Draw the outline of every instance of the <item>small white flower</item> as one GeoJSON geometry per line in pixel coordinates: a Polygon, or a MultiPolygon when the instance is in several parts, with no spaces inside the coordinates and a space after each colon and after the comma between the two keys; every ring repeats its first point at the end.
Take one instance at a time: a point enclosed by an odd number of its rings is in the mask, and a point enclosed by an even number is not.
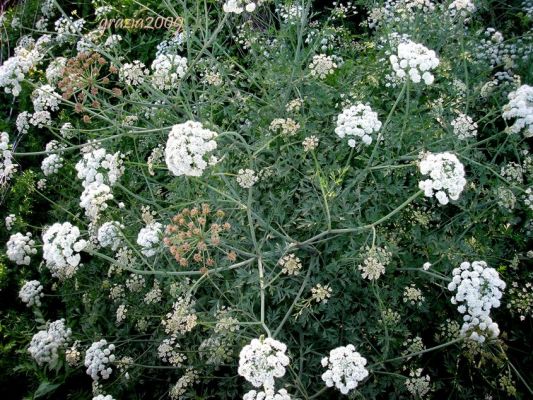
{"type": "Polygon", "coordinates": [[[190,176],[201,176],[207,166],[216,163],[216,157],[210,157],[209,161],[204,158],[217,148],[217,144],[215,140],[217,133],[207,129],[199,122],[191,121],[175,125],[171,129],[165,149],[165,159],[167,166],[172,173],[177,176],[185,175],[190,176]]]}
{"type": "Polygon", "coordinates": [[[377,113],[371,110],[370,106],[359,103],[344,109],[342,113],[337,116],[337,127],[335,128],[335,132],[341,139],[348,137],[348,145],[351,147],[355,147],[357,143],[356,139],[366,145],[372,144],[373,139],[371,135],[378,132],[381,128],[381,122],[379,121],[377,113]]]}
{"type": "Polygon", "coordinates": [[[286,345],[272,338],[254,339],[240,351],[238,373],[242,376],[255,387],[274,388],[274,378],[279,378],[284,376],[286,371],[285,367],[289,364],[289,359],[286,354],[286,345]]]}
{"type": "Polygon", "coordinates": [[[340,390],[342,394],[347,394],[358,386],[358,384],[368,376],[368,371],[365,367],[367,361],[356,351],[354,345],[350,345],[338,347],[330,351],[329,357],[324,357],[321,362],[322,366],[328,369],[322,375],[322,379],[328,387],[335,387],[340,390]]]}

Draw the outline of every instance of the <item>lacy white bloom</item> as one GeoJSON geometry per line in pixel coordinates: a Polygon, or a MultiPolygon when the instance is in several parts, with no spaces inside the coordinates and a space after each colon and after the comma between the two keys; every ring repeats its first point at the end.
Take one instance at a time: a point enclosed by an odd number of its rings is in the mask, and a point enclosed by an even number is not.
{"type": "Polygon", "coordinates": [[[531,188],[527,188],[523,197],[523,201],[527,208],[528,207],[532,212],[533,210],[533,189],[531,188]]]}
{"type": "Polygon", "coordinates": [[[262,0],[250,1],[252,0],[224,0],[223,11],[226,13],[231,13],[240,14],[244,11],[251,13],[262,3],[262,0]]]}
{"type": "Polygon", "coordinates": [[[111,49],[119,45],[122,40],[122,36],[117,34],[112,34],[106,39],[104,43],[104,47],[108,49],[111,49]]]}
{"type": "Polygon", "coordinates": [[[55,88],[48,84],[47,84],[35,89],[32,93],[32,101],[35,111],[55,111],[59,109],[59,105],[61,98],[59,94],[55,92],[55,88]]]}
{"type": "Polygon", "coordinates": [[[42,291],[43,287],[40,282],[36,280],[31,281],[25,282],[19,292],[19,297],[22,302],[26,303],[27,307],[35,306],[40,307],[42,302],[40,300],[43,295],[42,291]]]}
{"type": "Polygon", "coordinates": [[[236,179],[238,184],[243,188],[247,189],[252,187],[258,180],[258,178],[254,170],[250,169],[240,169],[238,172],[237,178],[236,179]]]}
{"type": "Polygon", "coordinates": [[[9,214],[9,215],[5,217],[5,226],[7,231],[11,231],[11,230],[17,219],[16,215],[14,214],[9,214]]]}
{"type": "Polygon", "coordinates": [[[46,126],[50,126],[52,122],[51,115],[49,111],[45,111],[43,110],[41,111],[37,111],[31,115],[31,117],[29,121],[31,125],[35,126],[39,128],[42,128],[46,126]]]}
{"type": "Polygon", "coordinates": [[[110,222],[106,222],[98,229],[97,238],[101,246],[105,248],[111,248],[111,250],[115,251],[121,246],[122,242],[120,230],[124,229],[123,225],[116,221],[112,221],[110,222]]]}
{"type": "Polygon", "coordinates": [[[145,78],[149,73],[149,71],[144,64],[140,60],[136,60],[131,63],[126,63],[120,68],[119,73],[119,79],[129,85],[134,86],[140,85],[144,82],[145,78]]]}
{"type": "Polygon", "coordinates": [[[356,138],[366,145],[371,144],[373,139],[371,134],[379,131],[382,125],[378,118],[377,113],[373,111],[369,106],[360,103],[344,109],[342,113],[337,116],[337,127],[335,128],[335,132],[341,139],[347,136],[349,137],[348,144],[351,147],[355,147],[357,144],[356,138]]]}
{"type": "Polygon", "coordinates": [[[141,253],[147,257],[153,257],[157,252],[157,246],[160,241],[163,229],[162,223],[157,222],[152,223],[148,224],[143,228],[139,232],[137,239],[137,244],[142,247],[141,253]]]}
{"type": "Polygon", "coordinates": [[[406,379],[405,384],[407,389],[411,394],[414,398],[422,399],[431,392],[430,379],[429,375],[422,376],[422,368],[420,368],[415,371],[410,371],[410,378],[406,379]]]}
{"type": "Polygon", "coordinates": [[[388,252],[386,248],[376,247],[369,248],[368,245],[365,249],[367,253],[361,265],[358,266],[358,268],[361,272],[362,278],[370,280],[376,280],[385,273],[385,268],[387,264],[391,261],[392,254],[388,252]]]}
{"type": "Polygon", "coordinates": [[[193,385],[193,383],[198,382],[198,373],[192,367],[188,367],[184,375],[179,378],[179,379],[169,392],[170,400],[183,400],[188,387],[193,385]]]}
{"type": "Polygon", "coordinates": [[[265,391],[260,391],[252,390],[243,395],[243,400],[291,400],[291,396],[288,393],[286,389],[281,389],[278,391],[276,391],[272,388],[265,388],[265,391]]]}
{"type": "Polygon", "coordinates": [[[327,303],[329,298],[331,297],[332,291],[331,287],[327,284],[323,286],[319,283],[314,287],[311,290],[312,295],[311,296],[312,300],[316,301],[318,303],[323,303],[323,304],[327,303]]]}
{"type": "Polygon", "coordinates": [[[313,77],[320,77],[318,78],[323,79],[328,75],[332,74],[337,67],[337,64],[334,62],[332,57],[324,54],[320,54],[314,56],[309,68],[313,77]]]}
{"type": "Polygon", "coordinates": [[[424,175],[429,175],[431,178],[419,182],[419,188],[424,191],[425,197],[430,197],[435,196],[440,204],[444,205],[448,204],[449,200],[457,200],[459,196],[466,184],[465,173],[463,165],[454,154],[447,152],[434,154],[428,152],[419,165],[420,172],[424,175]]]}
{"type": "Polygon", "coordinates": [[[46,262],[46,265],[54,277],[61,279],[69,278],[73,276],[76,272],[80,263],[81,257],[79,253],[86,247],[87,242],[80,238],[80,233],[79,229],[68,222],[62,223],[55,223],[44,232],[42,236],[43,242],[43,257],[46,262]]]}
{"type": "Polygon", "coordinates": [[[162,324],[165,328],[165,332],[170,335],[183,335],[192,330],[197,324],[197,316],[194,309],[195,301],[192,297],[189,296],[185,297],[179,297],[173,305],[172,311],[166,314],[166,319],[162,320],[162,324]]]}
{"type": "Polygon", "coordinates": [[[62,16],[54,23],[55,27],[55,31],[57,32],[56,39],[57,43],[61,44],[65,43],[74,39],[79,35],[82,30],[85,23],[84,19],[73,20],[71,17],[62,16]]]}
{"type": "Polygon", "coordinates": [[[158,348],[158,355],[161,360],[172,365],[178,367],[182,367],[183,363],[187,359],[186,355],[180,352],[180,346],[175,335],[173,335],[168,338],[164,339],[158,348]]]}
{"type": "Polygon", "coordinates": [[[328,369],[322,375],[322,379],[328,387],[335,387],[340,390],[342,394],[347,394],[352,390],[356,388],[358,384],[368,376],[368,371],[365,367],[367,360],[358,353],[353,345],[349,345],[336,348],[330,351],[329,357],[324,357],[321,362],[322,366],[328,369]]]}
{"type": "Polygon", "coordinates": [[[278,263],[282,268],[282,273],[289,275],[298,275],[302,267],[301,260],[294,254],[288,254],[279,259],[278,263]]]}
{"type": "Polygon", "coordinates": [[[270,124],[269,129],[275,132],[280,130],[282,134],[289,136],[296,134],[300,127],[298,123],[291,118],[275,118],[270,124]]]}
{"type": "Polygon", "coordinates": [[[51,61],[47,68],[45,73],[47,80],[50,85],[54,85],[62,78],[63,74],[67,61],[66,57],[58,57],[51,61]]]}
{"type": "Polygon", "coordinates": [[[253,339],[250,344],[245,346],[240,352],[239,361],[238,374],[242,376],[255,387],[263,386],[266,388],[274,388],[274,378],[279,378],[284,376],[286,371],[285,367],[289,364],[289,358],[285,353],[287,349],[286,345],[274,339],[270,338],[262,339],[253,339]]]}
{"type": "Polygon", "coordinates": [[[7,250],[6,254],[10,260],[14,262],[18,265],[29,265],[31,260],[31,255],[34,255],[38,252],[35,248],[35,241],[31,239],[32,235],[29,231],[25,236],[20,233],[18,233],[11,235],[7,243],[7,250]]]}
{"type": "Polygon", "coordinates": [[[11,94],[16,97],[20,94],[22,88],[20,83],[24,80],[26,73],[36,65],[42,56],[39,52],[39,48],[34,48],[30,50],[23,47],[17,47],[15,50],[15,55],[7,59],[0,67],[0,87],[4,88],[5,93],[11,94]]]}
{"type": "Polygon", "coordinates": [[[57,140],[53,140],[46,144],[45,151],[49,152],[52,151],[57,151],[57,152],[50,154],[42,161],[41,165],[41,169],[46,177],[47,176],[57,173],[62,166],[64,160],[60,151],[62,149],[66,147],[64,144],[60,144],[57,140]]]}
{"type": "Polygon", "coordinates": [[[112,344],[107,345],[107,341],[103,339],[98,342],[94,342],[86,352],[84,365],[87,367],[86,373],[91,376],[94,381],[98,381],[100,378],[107,379],[109,378],[113,370],[109,365],[115,361],[115,356],[113,352],[116,347],[112,344]]]}
{"type": "Polygon", "coordinates": [[[175,125],[171,129],[166,145],[165,152],[165,159],[167,166],[172,173],[177,176],[185,175],[190,176],[201,176],[208,165],[213,165],[217,160],[212,155],[208,161],[204,158],[218,147],[215,139],[218,133],[204,128],[200,122],[188,121],[184,123],[175,125]]]}
{"type": "Polygon", "coordinates": [[[1,132],[0,135],[0,187],[4,186],[11,178],[16,170],[17,166],[12,159],[12,153],[10,149],[9,142],[9,135],[5,132],[1,132]]]}
{"type": "Polygon", "coordinates": [[[93,222],[97,220],[101,212],[105,210],[108,206],[106,202],[114,198],[111,192],[111,188],[106,184],[97,182],[93,182],[85,187],[80,197],[80,207],[85,210],[85,215],[93,222]]]}
{"type": "Polygon", "coordinates": [[[403,79],[408,75],[411,81],[415,83],[419,83],[423,79],[427,85],[432,85],[434,78],[430,71],[436,68],[439,64],[439,60],[436,56],[435,52],[420,44],[407,40],[399,44],[398,47],[397,55],[391,55],[390,60],[392,67],[398,78],[403,79]]]}
{"type": "Polygon", "coordinates": [[[54,364],[58,359],[58,350],[66,345],[68,339],[71,334],[71,329],[65,327],[65,323],[64,318],[51,323],[47,330],[42,330],[33,336],[29,346],[28,351],[40,366],[45,363],[54,364]]]}
{"type": "Polygon", "coordinates": [[[152,83],[157,89],[164,90],[172,89],[185,74],[187,70],[187,59],[178,55],[165,54],[161,54],[151,63],[152,75],[152,83]]]}
{"type": "Polygon", "coordinates": [[[74,133],[73,131],[74,129],[73,125],[69,122],[65,122],[60,128],[60,132],[59,132],[62,137],[66,139],[69,139],[73,137],[74,133]]]}
{"type": "Polygon", "coordinates": [[[84,151],[83,158],[77,163],[75,167],[77,171],[77,177],[83,180],[82,185],[85,187],[94,182],[105,183],[112,187],[117,182],[124,173],[123,158],[123,154],[119,152],[112,154],[108,154],[104,148],[93,148],[92,146],[88,146],[88,150],[84,151]]]}
{"type": "Polygon", "coordinates": [[[31,114],[30,113],[26,111],[22,111],[17,117],[16,122],[17,131],[22,134],[27,133],[27,132],[29,128],[29,119],[31,118],[31,114]]]}
{"type": "Polygon", "coordinates": [[[470,0],[454,0],[448,7],[449,14],[453,17],[457,15],[463,17],[467,17],[472,14],[476,12],[476,7],[474,3],[470,0]]]}
{"type": "Polygon", "coordinates": [[[451,123],[454,133],[458,138],[460,140],[465,140],[477,136],[477,128],[478,126],[476,122],[474,122],[472,118],[466,114],[460,113],[457,118],[454,119],[451,123]]]}
{"type": "MultiPolygon", "coordinates": [[[[96,396],[91,400],[116,400],[110,395],[100,395],[102,394],[96,396]]],[[[102,8],[104,7],[99,7],[102,8]]]]}
{"type": "Polygon", "coordinates": [[[497,337],[500,332],[497,324],[493,322],[489,315],[492,308],[499,308],[502,293],[506,286],[505,282],[499,278],[498,272],[493,268],[488,267],[485,261],[475,261],[471,263],[467,262],[461,263],[460,267],[456,268],[452,271],[453,275],[452,281],[448,286],[449,291],[457,291],[451,299],[452,304],[464,303],[458,306],[458,310],[463,316],[464,323],[461,329],[461,335],[469,334],[469,338],[481,343],[485,341],[486,337],[497,337]]]}
{"type": "Polygon", "coordinates": [[[318,146],[319,142],[319,140],[316,136],[312,135],[308,137],[307,137],[303,140],[302,145],[303,147],[305,152],[307,152],[315,150],[318,146]]]}
{"type": "Polygon", "coordinates": [[[528,138],[533,136],[533,86],[523,85],[508,95],[509,102],[504,106],[502,115],[505,120],[515,119],[515,123],[508,128],[510,133],[518,133],[523,130],[524,137],[528,138]]]}

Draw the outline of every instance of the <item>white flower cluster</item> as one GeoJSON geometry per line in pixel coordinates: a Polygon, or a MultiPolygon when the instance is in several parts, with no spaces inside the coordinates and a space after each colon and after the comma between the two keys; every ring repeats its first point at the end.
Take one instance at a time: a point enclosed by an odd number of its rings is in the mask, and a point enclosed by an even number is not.
{"type": "Polygon", "coordinates": [[[501,280],[497,271],[493,268],[488,267],[485,261],[475,261],[471,263],[467,262],[462,262],[459,268],[455,268],[452,272],[453,276],[452,281],[448,286],[448,290],[457,292],[451,299],[452,304],[464,303],[458,306],[458,310],[463,316],[464,323],[461,328],[461,335],[465,336],[469,332],[469,338],[482,344],[487,337],[497,337],[500,332],[498,326],[490,317],[490,309],[499,307],[502,293],[506,286],[505,282],[501,280]]]}
{"type": "Polygon", "coordinates": [[[477,136],[477,127],[478,127],[477,123],[473,121],[471,117],[463,113],[460,113],[457,118],[454,119],[451,123],[454,133],[459,140],[465,140],[477,136]]]}
{"type": "Polygon", "coordinates": [[[178,50],[182,48],[184,42],[186,37],[184,33],[177,31],[171,38],[162,41],[157,45],[156,56],[157,57],[163,54],[176,54],[178,50]]]}
{"type": "Polygon", "coordinates": [[[300,124],[295,121],[291,118],[276,118],[269,124],[269,129],[274,132],[281,131],[282,134],[289,136],[295,135],[300,128],[300,124]]]}
{"type": "Polygon", "coordinates": [[[515,91],[511,92],[508,96],[509,102],[504,106],[502,115],[505,120],[515,119],[515,123],[508,128],[510,133],[518,133],[523,130],[525,138],[533,137],[533,87],[528,85],[522,85],[515,91]]]}
{"type": "Polygon", "coordinates": [[[50,271],[53,277],[63,279],[72,277],[76,272],[80,263],[81,257],[79,253],[86,247],[87,242],[80,238],[80,233],[79,229],[68,222],[63,223],[55,223],[44,232],[42,236],[43,242],[43,257],[46,262],[46,266],[50,271]]]}
{"type": "Polygon", "coordinates": [[[195,301],[189,296],[184,297],[179,297],[173,305],[172,311],[166,314],[166,319],[162,320],[162,324],[165,328],[165,333],[172,335],[185,334],[188,332],[192,331],[197,324],[197,316],[194,309],[195,301]]]}
{"type": "Polygon", "coordinates": [[[66,57],[57,57],[50,62],[47,68],[45,73],[47,81],[51,85],[55,85],[59,81],[63,74],[67,61],[66,57]]]}
{"type": "Polygon", "coordinates": [[[259,179],[256,174],[254,170],[250,169],[240,169],[238,172],[237,178],[236,179],[238,184],[243,188],[247,189],[252,187],[258,180],[259,179]]]}
{"type": "Polygon", "coordinates": [[[497,74],[503,74],[502,79],[506,74],[509,78],[510,69],[514,67],[515,60],[520,59],[526,62],[530,58],[532,49],[530,45],[524,42],[521,37],[513,41],[505,40],[501,32],[489,27],[482,34],[482,36],[479,40],[476,51],[474,55],[479,59],[488,61],[491,67],[503,66],[504,70],[497,74]]]}
{"type": "Polygon", "coordinates": [[[83,19],[74,20],[70,17],[61,16],[54,24],[55,28],[54,28],[57,33],[56,38],[57,43],[60,44],[66,43],[66,42],[76,38],[81,32],[86,21],[83,19]]]}
{"type": "Polygon", "coordinates": [[[353,345],[349,344],[350,345],[338,347],[330,351],[329,357],[324,357],[321,361],[322,366],[328,369],[322,375],[322,379],[328,387],[335,387],[340,390],[342,394],[347,394],[357,387],[358,383],[365,379],[369,375],[368,371],[365,367],[367,360],[358,353],[353,345]]]}
{"type": "Polygon", "coordinates": [[[244,11],[250,13],[255,11],[256,7],[262,3],[262,0],[257,0],[253,1],[249,0],[222,0],[226,2],[224,2],[223,7],[223,11],[226,13],[231,13],[240,14],[244,11]]]}
{"type": "Polygon", "coordinates": [[[31,255],[34,255],[38,252],[35,248],[35,241],[31,239],[32,235],[29,231],[25,236],[19,232],[13,235],[11,235],[7,243],[7,250],[6,254],[10,260],[14,262],[18,265],[29,265],[31,260],[31,255]]]}
{"type": "Polygon", "coordinates": [[[115,356],[113,352],[116,347],[112,344],[107,345],[107,341],[103,339],[97,342],[94,342],[86,352],[84,365],[87,367],[86,373],[95,381],[99,381],[100,377],[104,379],[108,379],[113,371],[109,364],[115,362],[115,356]]]}
{"type": "Polygon", "coordinates": [[[30,120],[29,119],[30,124],[39,128],[42,128],[46,126],[50,126],[52,122],[51,115],[49,111],[48,111],[40,110],[42,111],[37,111],[32,114],[30,120]]]}
{"type": "Polygon", "coordinates": [[[65,327],[65,321],[63,319],[52,322],[49,326],[47,330],[42,330],[33,336],[29,346],[28,351],[40,366],[45,363],[54,364],[58,359],[58,349],[62,348],[67,342],[68,339],[71,334],[71,329],[65,327]]]}
{"type": "Polygon", "coordinates": [[[41,169],[45,176],[49,176],[53,174],[56,174],[63,165],[63,158],[60,150],[65,148],[66,146],[62,144],[55,140],[51,140],[45,147],[45,151],[49,152],[54,151],[54,153],[47,155],[43,160],[41,164],[41,169]]]}
{"type": "Polygon", "coordinates": [[[112,221],[110,222],[106,222],[100,226],[98,230],[97,237],[98,241],[102,247],[106,248],[110,248],[114,251],[120,247],[122,243],[120,231],[121,229],[125,229],[123,225],[116,221],[112,221]]]}
{"type": "Polygon", "coordinates": [[[344,109],[337,117],[337,125],[334,132],[342,139],[347,136],[349,137],[348,144],[352,148],[356,146],[357,144],[356,138],[366,145],[370,145],[373,141],[371,134],[379,131],[382,125],[378,118],[377,112],[372,111],[370,106],[359,103],[344,109]]]}
{"type": "Polygon", "coordinates": [[[284,376],[286,371],[285,367],[289,364],[289,358],[285,353],[287,349],[286,345],[272,338],[261,338],[259,339],[253,339],[250,344],[242,348],[239,357],[239,361],[238,374],[242,376],[255,387],[259,387],[263,386],[266,389],[273,389],[275,384],[275,378],[279,378],[284,376]]]}
{"type": "Polygon", "coordinates": [[[119,73],[119,79],[124,82],[128,85],[135,86],[142,84],[149,73],[149,71],[144,64],[140,60],[136,60],[131,63],[126,63],[120,68],[119,73]]]}
{"type": "Polygon", "coordinates": [[[48,84],[47,84],[35,89],[32,93],[32,101],[35,111],[55,111],[59,109],[59,105],[61,97],[57,92],[56,94],[54,87],[48,84]]]}
{"type": "Polygon", "coordinates": [[[97,221],[101,212],[108,208],[106,201],[113,199],[110,187],[104,183],[96,182],[92,182],[85,187],[80,197],[80,207],[85,210],[85,214],[91,222],[97,221]]]}
{"type": "Polygon", "coordinates": [[[10,93],[15,97],[19,95],[22,89],[20,83],[24,80],[25,74],[37,64],[41,57],[38,48],[33,48],[31,51],[23,47],[17,47],[15,50],[15,55],[7,59],[0,67],[0,87],[4,88],[5,93],[10,93]]]}
{"type": "Polygon", "coordinates": [[[29,120],[31,116],[31,114],[27,111],[23,111],[17,115],[16,124],[17,131],[23,134],[27,133],[29,128],[29,120]]]}
{"type": "Polygon", "coordinates": [[[422,368],[420,368],[415,371],[411,371],[409,375],[411,377],[405,380],[405,384],[407,389],[411,394],[415,398],[422,399],[431,392],[430,376],[426,374],[427,375],[422,376],[422,368]]]}
{"type": "Polygon", "coordinates": [[[19,292],[19,297],[22,302],[26,303],[27,307],[35,306],[40,307],[41,303],[40,299],[43,297],[43,292],[42,294],[43,287],[39,281],[35,280],[30,280],[32,281],[25,282],[21,288],[19,292]]]}
{"type": "Polygon", "coordinates": [[[123,40],[121,35],[116,34],[112,34],[106,39],[104,43],[104,47],[108,49],[111,49],[119,45],[119,43],[123,40]]]}
{"type": "Polygon", "coordinates": [[[177,176],[185,175],[190,176],[201,176],[207,166],[215,164],[218,160],[212,155],[208,161],[203,158],[218,147],[215,140],[217,133],[203,127],[202,123],[193,121],[188,121],[184,123],[175,125],[171,129],[166,145],[165,152],[165,159],[167,166],[172,173],[177,176]]]}
{"type": "Polygon", "coordinates": [[[176,383],[169,392],[169,396],[171,400],[183,400],[187,398],[184,396],[187,391],[188,387],[192,386],[194,383],[199,381],[199,377],[197,371],[192,368],[193,367],[188,367],[184,375],[181,376],[176,383]]]}
{"type": "Polygon", "coordinates": [[[83,180],[82,185],[85,187],[93,182],[106,183],[112,186],[117,182],[124,173],[123,158],[123,154],[119,152],[112,154],[108,154],[105,148],[96,148],[89,146],[84,152],[82,159],[76,164],[77,176],[79,179],[83,180]]]}
{"type": "Polygon", "coordinates": [[[73,131],[74,129],[73,125],[69,122],[65,122],[60,128],[60,132],[59,132],[62,137],[66,139],[69,139],[73,137],[74,133],[73,131]]]}
{"type": "Polygon", "coordinates": [[[161,54],[155,58],[151,65],[152,73],[152,83],[157,89],[164,90],[172,89],[185,74],[187,70],[187,59],[175,54],[161,54]]]}
{"type": "Polygon", "coordinates": [[[5,226],[7,231],[11,231],[11,230],[13,226],[17,220],[17,218],[15,214],[9,214],[9,215],[5,217],[5,226]]]}
{"type": "Polygon", "coordinates": [[[291,396],[288,393],[286,389],[280,389],[278,392],[271,388],[265,388],[265,391],[260,391],[252,390],[243,395],[243,400],[291,400],[291,396]]]}
{"type": "Polygon", "coordinates": [[[472,14],[476,12],[477,9],[474,3],[470,0],[455,0],[449,4],[448,9],[449,14],[453,17],[458,16],[465,18],[472,14]]]}
{"type": "Polygon", "coordinates": [[[368,26],[371,28],[376,28],[387,22],[391,22],[391,21],[408,23],[416,18],[420,15],[426,15],[432,13],[436,7],[431,0],[386,0],[382,7],[376,7],[371,10],[368,19],[368,26]]]}
{"type": "Polygon", "coordinates": [[[1,132],[0,135],[0,188],[4,185],[9,181],[16,170],[16,165],[12,159],[12,153],[10,149],[9,142],[9,135],[5,132],[1,132]]]}
{"type": "Polygon", "coordinates": [[[290,24],[294,24],[298,23],[301,19],[304,11],[304,7],[300,4],[294,3],[286,5],[283,4],[276,8],[276,10],[279,14],[280,18],[282,19],[284,23],[290,24]]]}
{"type": "Polygon", "coordinates": [[[389,58],[393,69],[399,79],[405,79],[407,75],[412,82],[419,83],[422,79],[428,85],[432,84],[434,80],[434,76],[430,71],[439,66],[439,60],[436,56],[435,52],[418,43],[407,40],[398,44],[397,55],[393,54],[389,58]]]}
{"type": "Polygon", "coordinates": [[[158,222],[154,222],[147,225],[139,231],[137,238],[137,244],[142,247],[141,252],[145,257],[153,257],[157,252],[157,246],[160,241],[161,236],[163,229],[162,224],[158,222]]]}
{"type": "Polygon", "coordinates": [[[183,363],[187,358],[186,355],[180,352],[180,346],[175,335],[173,335],[168,338],[164,339],[158,347],[158,354],[159,358],[163,361],[177,367],[182,367],[183,363]]]}
{"type": "Polygon", "coordinates": [[[449,200],[457,200],[459,196],[466,184],[465,173],[463,165],[454,154],[447,152],[441,153],[428,153],[420,162],[419,168],[422,175],[429,175],[430,178],[419,182],[419,188],[424,191],[424,195],[427,197],[435,196],[440,204],[444,205],[448,204],[449,200]]]}
{"type": "MultiPolygon", "coordinates": [[[[110,395],[100,395],[102,394],[96,396],[91,400],[116,400],[110,395]]],[[[103,8],[102,6],[101,8],[103,8]]]]}
{"type": "Polygon", "coordinates": [[[367,246],[365,249],[366,253],[365,257],[362,263],[357,267],[361,272],[362,278],[370,280],[376,280],[385,273],[385,268],[390,262],[393,254],[389,252],[386,247],[384,248],[372,246],[371,248],[367,246]]]}
{"type": "Polygon", "coordinates": [[[533,210],[533,189],[531,188],[527,188],[523,197],[523,201],[526,207],[528,207],[532,212],[533,210]]]}
{"type": "Polygon", "coordinates": [[[326,78],[328,75],[332,74],[337,67],[337,65],[334,61],[332,57],[324,54],[314,55],[312,61],[309,66],[310,72],[313,77],[318,77],[322,79],[326,78]]]}

